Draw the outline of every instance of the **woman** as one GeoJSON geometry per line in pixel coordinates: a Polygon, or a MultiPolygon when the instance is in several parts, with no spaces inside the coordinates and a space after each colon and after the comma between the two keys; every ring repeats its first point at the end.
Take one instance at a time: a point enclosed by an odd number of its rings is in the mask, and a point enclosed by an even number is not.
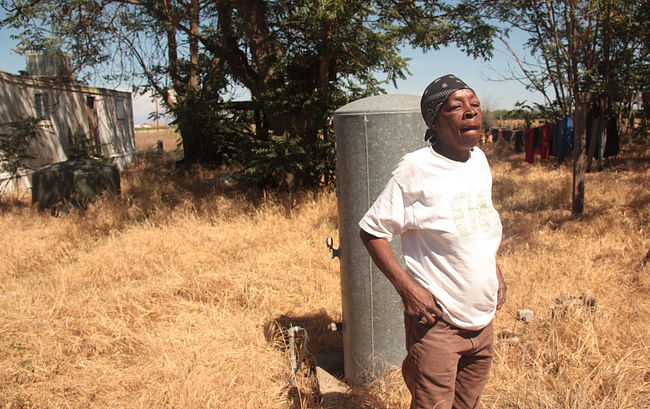
{"type": "Polygon", "coordinates": [[[451,74],[435,79],[424,91],[421,101],[421,111],[428,129],[425,138],[431,145],[403,157],[384,190],[360,222],[360,236],[373,260],[390,281],[401,297],[404,305],[407,355],[402,366],[403,376],[412,396],[411,409],[430,408],[476,408],[489,374],[493,353],[493,316],[505,300],[506,286],[496,262],[496,254],[501,238],[501,224],[491,199],[491,173],[484,153],[476,147],[480,139],[482,118],[479,99],[464,82],[451,74]],[[388,243],[396,234],[400,234],[406,271],[398,263],[388,243]]]}

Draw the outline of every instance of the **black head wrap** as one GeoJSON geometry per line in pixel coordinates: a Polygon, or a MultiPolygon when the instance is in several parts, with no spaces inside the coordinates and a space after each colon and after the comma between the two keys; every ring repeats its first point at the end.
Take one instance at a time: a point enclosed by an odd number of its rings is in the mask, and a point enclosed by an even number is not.
{"type": "Polygon", "coordinates": [[[435,136],[435,132],[430,128],[435,120],[442,106],[451,94],[458,90],[465,89],[471,89],[468,85],[453,75],[449,74],[438,78],[429,84],[422,95],[421,102],[421,113],[428,128],[424,140],[429,141],[435,136]]]}

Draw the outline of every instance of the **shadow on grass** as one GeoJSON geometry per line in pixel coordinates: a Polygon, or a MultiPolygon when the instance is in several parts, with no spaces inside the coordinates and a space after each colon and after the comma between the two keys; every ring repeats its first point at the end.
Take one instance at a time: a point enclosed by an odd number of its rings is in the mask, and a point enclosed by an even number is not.
{"type": "Polygon", "coordinates": [[[311,353],[315,355],[320,354],[343,352],[342,335],[339,331],[332,331],[328,326],[335,321],[326,311],[322,310],[312,314],[304,315],[289,315],[283,314],[266,323],[265,328],[265,337],[270,342],[277,342],[279,337],[286,337],[287,331],[292,327],[298,327],[304,329],[308,336],[308,348],[311,353]]]}
{"type": "Polygon", "coordinates": [[[143,161],[136,167],[123,172],[122,179],[124,183],[122,198],[128,200],[129,204],[143,210],[147,218],[182,208],[190,208],[199,217],[209,217],[220,213],[214,202],[214,198],[226,198],[237,203],[237,213],[255,213],[261,205],[272,203],[287,217],[291,216],[292,210],[302,203],[315,198],[327,190],[308,190],[293,192],[281,192],[267,191],[247,184],[237,176],[234,170],[216,166],[198,165],[180,169],[173,161],[143,161]]]}
{"type": "Polygon", "coordinates": [[[304,359],[295,375],[296,386],[288,385],[286,391],[290,409],[394,409],[395,405],[386,403],[371,387],[362,386],[348,387],[345,391],[335,390],[320,384],[316,372],[316,366],[325,371],[345,387],[342,357],[343,347],[341,331],[331,331],[330,324],[335,320],[323,310],[306,315],[281,315],[267,322],[265,326],[265,336],[268,341],[288,353],[290,344],[288,334],[290,328],[294,328],[294,342],[295,354],[298,359],[302,354],[304,359]],[[301,349],[302,345],[306,346],[307,351],[303,354],[301,349]],[[303,344],[303,337],[305,333],[309,339],[303,344]],[[304,329],[304,332],[295,329],[304,329]]]}
{"type": "Polygon", "coordinates": [[[30,203],[30,198],[25,195],[18,196],[13,194],[7,194],[0,197],[0,214],[6,213],[11,210],[22,209],[27,209],[31,207],[30,203]]]}

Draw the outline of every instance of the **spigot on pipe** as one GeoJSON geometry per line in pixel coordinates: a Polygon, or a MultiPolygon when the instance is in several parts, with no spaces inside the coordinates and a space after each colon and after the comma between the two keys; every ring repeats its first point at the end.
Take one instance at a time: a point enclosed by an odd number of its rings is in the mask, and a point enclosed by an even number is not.
{"type": "MultiPolygon", "coordinates": [[[[298,368],[297,364],[295,348],[295,335],[299,327],[291,327],[288,331],[289,339],[290,361],[291,365],[291,369],[294,374],[296,373],[298,368]]],[[[294,376],[291,381],[292,386],[296,387],[296,381],[294,376]]]]}
{"type": "Polygon", "coordinates": [[[332,322],[328,325],[328,329],[333,332],[340,331],[343,329],[343,323],[341,322],[332,322]]]}
{"type": "Polygon", "coordinates": [[[327,246],[330,251],[331,254],[331,258],[339,257],[340,259],[340,248],[334,249],[333,245],[333,241],[332,237],[328,237],[327,240],[327,246]]]}

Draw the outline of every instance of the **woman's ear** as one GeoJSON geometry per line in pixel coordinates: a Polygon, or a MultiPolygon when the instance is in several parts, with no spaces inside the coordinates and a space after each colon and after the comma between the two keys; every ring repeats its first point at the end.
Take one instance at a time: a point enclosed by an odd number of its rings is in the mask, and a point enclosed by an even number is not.
{"type": "Polygon", "coordinates": [[[436,132],[433,128],[429,128],[426,130],[425,137],[425,141],[429,141],[429,142],[433,143],[437,137],[437,133],[436,132]]]}

